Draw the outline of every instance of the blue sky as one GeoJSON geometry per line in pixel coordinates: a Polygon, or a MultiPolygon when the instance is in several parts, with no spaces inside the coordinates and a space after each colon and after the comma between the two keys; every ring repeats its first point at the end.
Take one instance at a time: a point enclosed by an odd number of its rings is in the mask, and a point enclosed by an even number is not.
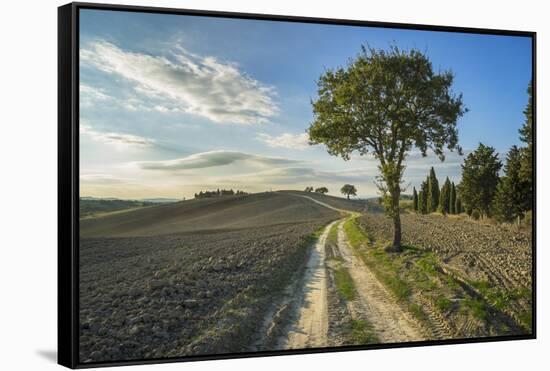
{"type": "MultiPolygon", "coordinates": [[[[326,185],[334,195],[344,182],[355,184],[361,196],[375,196],[376,161],[369,157],[354,157],[347,162],[327,154],[323,146],[308,146],[305,131],[313,119],[310,100],[316,96],[316,81],[325,69],[341,66],[358,53],[362,44],[384,49],[393,43],[402,48],[417,48],[426,52],[437,71],[451,69],[455,73],[454,91],[463,93],[465,105],[471,110],[458,121],[459,141],[466,152],[476,147],[479,142],[493,146],[503,155],[512,144],[520,144],[517,132],[524,119],[522,112],[527,101],[526,87],[531,77],[531,47],[530,38],[343,26],[90,10],[81,10],[80,20],[81,134],[81,196],[133,198],[160,197],[189,197],[200,189],[237,188],[253,192],[275,189],[302,189],[308,185],[317,186],[326,185]]],[[[461,156],[449,155],[445,163],[440,163],[433,155],[423,159],[414,150],[408,158],[405,184],[417,185],[424,178],[430,166],[434,166],[439,177],[459,181],[461,156]]]]}

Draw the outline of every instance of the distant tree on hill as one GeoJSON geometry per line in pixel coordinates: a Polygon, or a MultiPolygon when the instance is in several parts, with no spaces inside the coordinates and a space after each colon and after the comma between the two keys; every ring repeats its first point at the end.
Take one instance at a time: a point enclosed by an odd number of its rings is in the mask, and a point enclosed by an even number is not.
{"type": "Polygon", "coordinates": [[[438,210],[440,195],[440,189],[439,185],[438,180],[435,173],[434,167],[432,166],[429,173],[428,180],[428,193],[427,204],[428,212],[433,212],[438,210]]]}
{"type": "Polygon", "coordinates": [[[413,187],[413,210],[417,212],[418,212],[418,204],[419,200],[418,198],[418,194],[415,187],[413,187]]]}
{"type": "Polygon", "coordinates": [[[350,195],[356,196],[357,192],[357,190],[354,185],[349,184],[345,184],[341,189],[341,193],[347,196],[347,199],[349,199],[350,195]]]}
{"type": "Polygon", "coordinates": [[[324,187],[320,187],[315,189],[315,192],[318,193],[324,194],[329,192],[328,188],[324,187]]]}
{"type": "Polygon", "coordinates": [[[451,182],[450,192],[449,209],[449,213],[452,214],[456,214],[456,188],[454,182],[451,182]]]}
{"type": "Polygon", "coordinates": [[[227,189],[216,189],[218,190],[208,191],[201,191],[197,194],[195,192],[194,197],[198,199],[205,198],[219,197],[223,196],[240,195],[244,195],[248,194],[248,193],[241,190],[234,191],[233,189],[225,190],[227,189]]]}
{"type": "Polygon", "coordinates": [[[439,209],[444,215],[450,213],[450,204],[451,184],[449,178],[447,177],[440,191],[439,209]]]}
{"type": "Polygon", "coordinates": [[[313,192],[313,187],[308,187],[310,186],[306,187],[304,191],[307,192],[313,192]]]}
{"type": "Polygon", "coordinates": [[[491,216],[491,206],[499,179],[499,172],[502,165],[494,148],[484,145],[480,143],[477,149],[466,157],[462,165],[462,179],[459,189],[460,197],[463,205],[469,216],[474,210],[478,210],[481,216],[491,216]]]}

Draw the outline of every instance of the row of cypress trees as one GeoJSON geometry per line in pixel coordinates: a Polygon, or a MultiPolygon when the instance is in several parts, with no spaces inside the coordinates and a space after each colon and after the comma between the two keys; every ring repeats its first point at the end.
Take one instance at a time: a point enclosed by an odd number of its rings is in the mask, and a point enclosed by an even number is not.
{"type": "Polygon", "coordinates": [[[476,219],[483,217],[493,217],[500,222],[511,222],[515,220],[519,222],[532,210],[534,189],[533,180],[533,166],[532,85],[528,84],[528,104],[524,111],[525,121],[519,132],[520,140],[524,143],[524,147],[512,146],[507,154],[506,161],[504,166],[494,148],[480,143],[477,149],[468,155],[462,165],[462,175],[461,182],[457,186],[447,178],[440,189],[433,166],[426,179],[421,185],[419,192],[413,187],[413,206],[415,211],[424,214],[437,211],[447,214],[458,214],[465,212],[476,219]]]}
{"type": "Polygon", "coordinates": [[[422,214],[427,214],[432,212],[439,211],[444,214],[459,214],[463,211],[461,199],[457,195],[456,185],[447,178],[440,189],[439,183],[433,167],[431,167],[430,172],[425,181],[421,185],[419,193],[414,186],[413,189],[413,210],[422,214]]]}

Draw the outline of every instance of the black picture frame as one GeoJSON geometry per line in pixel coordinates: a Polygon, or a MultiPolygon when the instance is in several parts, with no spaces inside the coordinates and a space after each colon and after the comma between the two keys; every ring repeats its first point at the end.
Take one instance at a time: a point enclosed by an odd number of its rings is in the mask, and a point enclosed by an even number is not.
{"type": "Polygon", "coordinates": [[[79,293],[78,286],[79,254],[78,250],[79,232],[79,39],[79,10],[86,9],[214,17],[324,24],[366,26],[385,28],[494,35],[523,36],[531,39],[532,55],[533,128],[535,148],[533,155],[533,165],[536,169],[536,94],[537,90],[536,69],[536,32],[411,24],[290,16],[181,9],[89,3],[80,3],[76,2],[58,7],[58,363],[69,368],[82,368],[208,360],[346,351],[487,342],[536,339],[536,211],[536,170],[534,173],[534,199],[532,225],[532,296],[533,310],[531,334],[522,335],[423,341],[415,342],[291,350],[251,352],[243,353],[122,361],[82,363],[79,360],[78,344],[79,326],[79,293]]]}

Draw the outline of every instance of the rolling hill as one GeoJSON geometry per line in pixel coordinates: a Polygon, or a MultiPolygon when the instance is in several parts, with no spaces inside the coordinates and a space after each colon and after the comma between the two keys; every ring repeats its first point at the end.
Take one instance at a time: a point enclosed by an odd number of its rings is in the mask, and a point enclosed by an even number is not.
{"type": "MultiPolygon", "coordinates": [[[[248,228],[287,223],[300,223],[330,218],[334,218],[338,216],[336,212],[313,202],[301,196],[301,192],[271,192],[206,199],[196,199],[133,210],[120,214],[105,215],[100,217],[80,220],[80,238],[97,237],[123,237],[164,235],[203,230],[248,228]]],[[[355,210],[360,207],[360,201],[350,201],[335,197],[316,194],[306,194],[339,208],[347,208],[355,210]]]]}

